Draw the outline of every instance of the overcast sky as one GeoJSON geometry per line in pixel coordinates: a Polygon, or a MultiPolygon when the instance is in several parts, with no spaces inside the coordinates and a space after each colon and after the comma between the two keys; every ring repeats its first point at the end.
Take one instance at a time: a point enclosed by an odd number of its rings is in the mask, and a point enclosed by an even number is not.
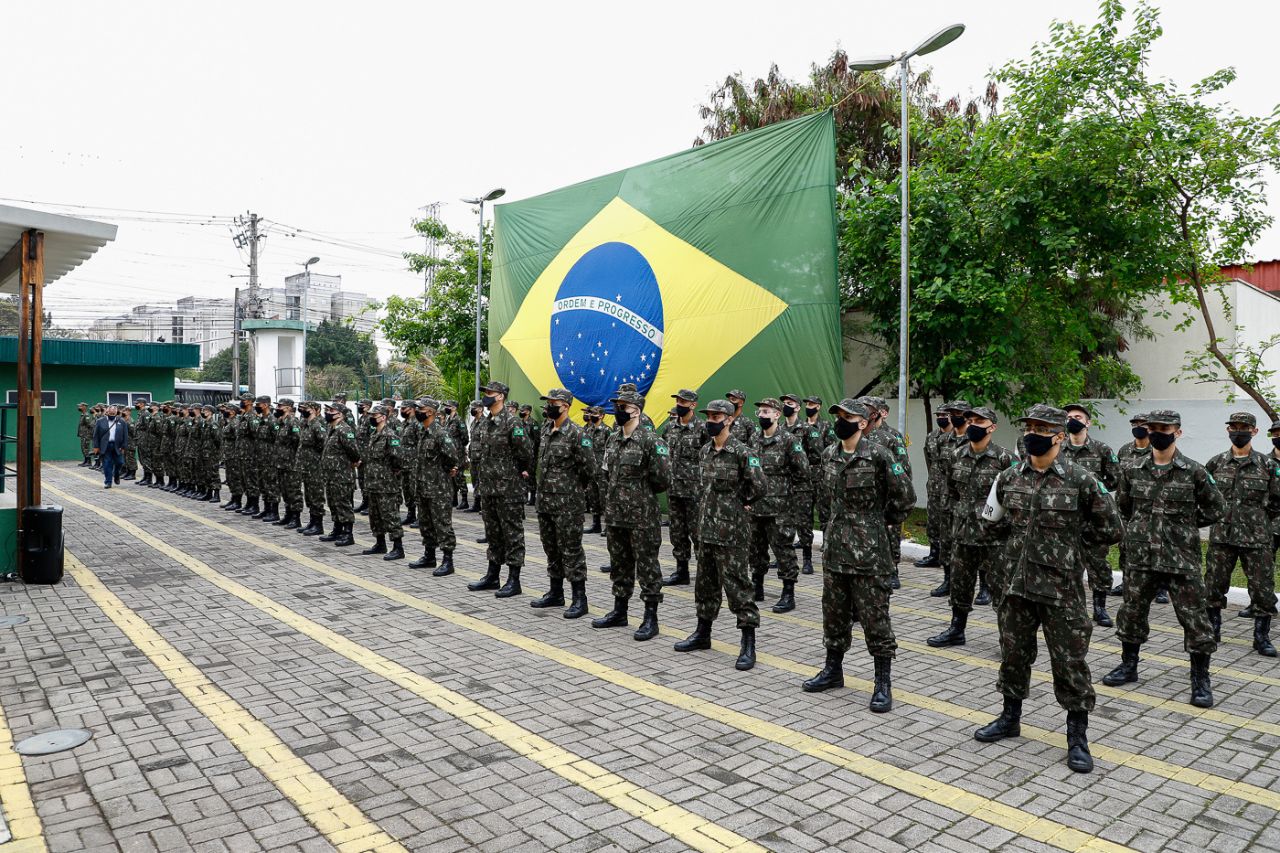
{"type": "MultiPolygon", "coordinates": [[[[0,139],[0,198],[120,223],[118,240],[48,292],[56,322],[82,324],[111,310],[188,295],[230,296],[247,268],[224,223],[191,224],[252,210],[273,223],[262,260],[263,285],[276,286],[311,254],[323,258],[316,271],[342,275],[345,288],[380,297],[421,292],[421,279],[404,270],[397,253],[422,246],[409,227],[420,206],[441,200],[443,218],[456,228],[475,228],[475,213],[458,198],[505,186],[511,201],[687,148],[701,127],[696,107],[730,71],[760,77],[774,61],[786,76],[801,77],[839,44],[853,56],[899,52],[937,28],[960,19],[969,27],[962,39],[926,59],[943,94],[980,92],[989,69],[1026,54],[1054,17],[1093,22],[1097,4],[1080,0],[880,3],[829,2],[529,3],[318,2],[99,3],[41,0],[8,19],[0,62],[8,88],[9,120],[0,139]],[[288,236],[283,225],[306,229],[347,246],[288,236]]],[[[1230,64],[1241,76],[1229,91],[1231,103],[1248,114],[1268,114],[1276,107],[1280,5],[1272,0],[1162,2],[1165,35],[1153,57],[1153,71],[1184,84],[1230,64]]],[[[1258,258],[1280,257],[1280,230],[1273,228],[1255,249],[1258,258]]],[[[1280,184],[1271,208],[1280,215],[1280,184]]]]}

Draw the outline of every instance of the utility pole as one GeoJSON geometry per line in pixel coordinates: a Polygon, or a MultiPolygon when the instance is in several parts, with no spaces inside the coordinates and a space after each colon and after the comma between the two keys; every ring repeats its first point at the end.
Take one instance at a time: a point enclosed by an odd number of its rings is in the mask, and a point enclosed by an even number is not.
{"type": "MultiPolygon", "coordinates": [[[[438,241],[434,233],[424,234],[425,242],[424,254],[429,260],[424,270],[424,307],[429,310],[435,283],[436,271],[435,262],[438,258],[439,248],[438,241]]],[[[422,219],[438,220],[441,205],[440,202],[433,202],[419,209],[423,212],[422,219]]]]}
{"type": "Polygon", "coordinates": [[[240,382],[240,352],[239,348],[241,325],[241,312],[240,289],[236,287],[233,305],[232,348],[232,400],[239,406],[240,382]]]}
{"type": "MultiPolygon", "coordinates": [[[[233,241],[237,248],[249,248],[249,293],[247,311],[248,319],[258,319],[261,315],[261,303],[258,292],[258,245],[260,240],[265,239],[266,235],[258,232],[260,217],[255,213],[249,211],[247,215],[237,216],[234,223],[241,228],[240,232],[233,235],[233,241]]],[[[251,345],[249,353],[248,383],[251,394],[256,394],[256,354],[255,347],[251,345]]],[[[232,353],[238,355],[238,339],[235,343],[237,349],[232,353]]]]}

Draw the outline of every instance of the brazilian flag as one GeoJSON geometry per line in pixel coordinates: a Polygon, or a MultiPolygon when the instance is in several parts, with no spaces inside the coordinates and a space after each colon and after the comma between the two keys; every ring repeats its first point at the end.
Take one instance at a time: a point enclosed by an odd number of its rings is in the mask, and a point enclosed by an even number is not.
{"type": "Polygon", "coordinates": [[[842,394],[842,363],[836,266],[834,121],[829,111],[746,133],[522,201],[496,206],[489,344],[493,375],[511,386],[513,399],[530,402],[553,387],[567,387],[575,396],[575,412],[585,405],[605,406],[622,382],[632,382],[651,400],[645,409],[657,424],[666,418],[671,396],[684,387],[699,391],[700,406],[736,387],[745,390],[751,402],[767,396],[816,394],[829,404],[842,394]]]}

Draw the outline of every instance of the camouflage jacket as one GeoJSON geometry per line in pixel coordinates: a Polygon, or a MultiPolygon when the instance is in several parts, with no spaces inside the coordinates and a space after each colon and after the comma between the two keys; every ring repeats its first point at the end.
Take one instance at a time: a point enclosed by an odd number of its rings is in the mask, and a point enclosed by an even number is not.
{"type": "Polygon", "coordinates": [[[888,450],[863,438],[852,453],[845,452],[841,443],[830,445],[823,453],[820,499],[827,501],[830,513],[823,540],[823,569],[839,574],[887,575],[893,571],[890,544],[886,527],[900,525],[915,504],[914,486],[903,465],[895,460],[888,450]]]}
{"type": "Polygon", "coordinates": [[[1199,528],[1217,522],[1226,512],[1226,504],[1212,476],[1199,464],[1177,451],[1171,463],[1162,469],[1155,464],[1153,455],[1149,455],[1123,469],[1116,497],[1119,510],[1126,523],[1124,546],[1128,570],[1155,571],[1184,575],[1199,574],[1201,564],[1199,528]]]}
{"type": "Polygon", "coordinates": [[[276,467],[281,470],[291,471],[295,469],[297,461],[298,450],[301,443],[301,434],[303,426],[301,419],[295,416],[277,419],[275,437],[275,448],[276,452],[275,461],[276,467]]]}
{"type": "MultiPolygon", "coordinates": [[[[237,436],[236,429],[237,422],[235,416],[220,418],[219,425],[222,436],[222,440],[225,459],[232,459],[236,458],[237,449],[235,446],[237,436]]],[[[148,430],[150,430],[152,424],[148,423],[148,430]]]]}
{"type": "Polygon", "coordinates": [[[553,514],[572,513],[580,514],[585,512],[586,488],[596,476],[597,467],[593,443],[585,430],[567,419],[561,429],[554,429],[551,424],[543,425],[537,469],[537,512],[553,514]]]}
{"type": "Polygon", "coordinates": [[[762,431],[756,430],[751,450],[758,458],[766,480],[765,496],[752,503],[751,514],[755,517],[789,516],[792,509],[789,502],[794,482],[798,480],[807,481],[810,476],[809,463],[801,441],[784,429],[778,428],[772,436],[766,437],[762,431]]]}
{"type": "Polygon", "coordinates": [[[927,435],[924,447],[924,453],[927,475],[927,493],[931,509],[936,507],[944,510],[949,496],[947,484],[947,468],[944,457],[952,452],[955,446],[955,433],[935,429],[927,435]]]}
{"type": "MultiPolygon", "coordinates": [[[[357,445],[362,451],[367,446],[373,430],[371,415],[367,412],[359,415],[357,421],[354,432],[357,445]]],[[[365,475],[367,478],[367,471],[365,475]]]]}
{"type": "Polygon", "coordinates": [[[529,444],[532,461],[532,466],[531,473],[536,470],[539,459],[539,450],[542,433],[542,425],[531,417],[519,419],[524,426],[529,440],[529,444]]]}
{"type": "Polygon", "coordinates": [[[246,461],[254,459],[255,449],[256,430],[258,415],[251,410],[239,412],[235,417],[236,427],[236,436],[235,447],[239,458],[246,461]]]}
{"type": "Polygon", "coordinates": [[[765,477],[759,460],[748,446],[730,437],[718,451],[711,441],[703,445],[699,452],[698,541],[707,544],[746,547],[750,541],[749,506],[764,496],[766,488],[765,477]]]}
{"type": "Polygon", "coordinates": [[[189,444],[191,426],[190,421],[187,417],[182,417],[176,420],[174,428],[174,441],[173,443],[175,455],[179,457],[185,457],[189,444]]]}
{"type": "Polygon", "coordinates": [[[731,436],[737,440],[749,446],[751,445],[756,431],[755,425],[748,420],[745,408],[733,422],[731,426],[731,436]]]}
{"type": "Polygon", "coordinates": [[[1117,455],[1107,444],[1092,438],[1087,438],[1084,444],[1078,447],[1072,444],[1068,434],[1061,447],[1060,456],[1089,471],[1110,491],[1114,491],[1118,486],[1120,463],[1117,455]]]}
{"type": "Polygon", "coordinates": [[[911,466],[905,442],[896,429],[882,423],[879,427],[866,434],[865,438],[889,451],[894,460],[901,463],[909,477],[912,472],[911,466]]]}
{"type": "Polygon", "coordinates": [[[1150,455],[1151,451],[1150,445],[1144,448],[1138,448],[1134,442],[1130,441],[1121,447],[1117,453],[1117,457],[1122,468],[1147,455],[1150,455]]]}
{"type": "Polygon", "coordinates": [[[450,438],[454,445],[457,458],[457,467],[465,470],[468,457],[467,449],[470,437],[467,427],[463,419],[455,413],[444,420],[443,429],[446,435],[450,438]]]}
{"type": "Polygon", "coordinates": [[[993,521],[982,520],[991,538],[1001,543],[995,558],[1004,569],[1002,576],[1009,579],[1008,593],[1045,605],[1076,608],[1085,611],[1084,579],[1087,549],[1119,542],[1124,529],[1113,497],[1093,473],[1060,455],[1048,469],[1039,473],[1028,460],[1001,472],[996,481],[994,503],[1005,510],[1003,517],[993,521]]]}
{"type": "Polygon", "coordinates": [[[628,528],[659,528],[660,521],[657,495],[670,487],[671,471],[669,448],[653,430],[638,426],[627,437],[619,427],[610,438],[604,464],[605,482],[605,519],[608,526],[628,528]]]}
{"type": "Polygon", "coordinates": [[[459,465],[463,455],[461,447],[455,443],[449,432],[447,424],[443,426],[438,422],[433,422],[429,427],[423,428],[420,423],[415,456],[412,460],[414,477],[420,495],[436,497],[449,497],[454,492],[450,472],[459,465]]]}
{"type": "Polygon", "coordinates": [[[805,478],[792,480],[792,492],[806,492],[814,489],[821,477],[821,468],[822,454],[832,437],[829,423],[821,420],[813,424],[798,416],[793,424],[783,424],[794,437],[800,440],[808,462],[805,478]]]}
{"type": "Polygon", "coordinates": [[[422,430],[422,424],[414,417],[401,423],[400,435],[403,458],[407,461],[406,468],[412,468],[411,461],[415,455],[422,430]]]}
{"type": "Polygon", "coordinates": [[[86,413],[79,416],[77,431],[77,437],[92,437],[95,425],[95,421],[93,417],[90,413],[86,413]]]}
{"type": "Polygon", "coordinates": [[[321,469],[321,464],[328,429],[322,419],[313,416],[301,421],[300,440],[296,456],[295,470],[302,474],[307,475],[318,473],[321,469]]]}
{"type": "Polygon", "coordinates": [[[371,433],[364,457],[365,475],[365,485],[370,491],[381,492],[400,491],[399,476],[402,465],[400,437],[386,425],[381,429],[376,429],[371,433]]]}
{"type": "MultiPolygon", "coordinates": [[[[468,459],[472,467],[474,468],[480,448],[479,438],[481,426],[484,420],[484,416],[474,418],[469,428],[469,441],[467,451],[468,459]]],[[[473,481],[474,479],[474,471],[473,472],[473,481]]]]}
{"type": "Polygon", "coordinates": [[[1270,548],[1272,544],[1272,529],[1275,519],[1280,516],[1280,466],[1269,456],[1252,449],[1248,456],[1236,459],[1229,450],[1218,455],[1206,462],[1205,469],[1217,482],[1218,488],[1226,503],[1226,512],[1220,521],[1211,527],[1209,542],[1247,548],[1270,548]]]}
{"type": "Polygon", "coordinates": [[[483,497],[505,497],[509,499],[520,499],[527,493],[526,481],[521,475],[532,470],[532,452],[525,427],[518,419],[504,409],[495,414],[481,420],[477,434],[472,443],[473,459],[473,478],[478,484],[478,493],[483,497]]]}
{"type": "Polygon", "coordinates": [[[990,488],[999,474],[1016,463],[1015,456],[992,440],[982,453],[975,455],[971,444],[967,440],[952,453],[948,482],[948,494],[952,515],[951,541],[967,545],[987,544],[986,535],[978,520],[986,502],[990,488]]]}
{"type": "Polygon", "coordinates": [[[705,422],[695,414],[686,425],[674,417],[668,419],[661,429],[660,434],[670,450],[671,458],[672,480],[668,495],[679,498],[695,498],[699,493],[699,474],[701,463],[701,447],[710,440],[705,428],[705,422]]]}
{"type": "Polygon", "coordinates": [[[274,461],[276,426],[274,416],[254,413],[251,418],[251,422],[255,460],[260,464],[270,464],[274,461]]]}
{"type": "Polygon", "coordinates": [[[602,468],[609,441],[610,429],[602,424],[597,424],[590,427],[582,427],[592,441],[597,463],[596,472],[597,480],[602,472],[602,468]]]}
{"type": "Polygon", "coordinates": [[[339,420],[327,431],[322,459],[322,466],[326,484],[342,487],[353,485],[355,478],[355,470],[352,465],[361,459],[361,453],[357,443],[354,429],[349,423],[339,420]]]}

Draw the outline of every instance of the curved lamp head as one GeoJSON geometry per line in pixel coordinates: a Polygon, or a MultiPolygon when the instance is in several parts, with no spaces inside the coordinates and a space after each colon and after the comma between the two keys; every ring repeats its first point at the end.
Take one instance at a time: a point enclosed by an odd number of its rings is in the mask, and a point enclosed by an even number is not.
{"type": "Polygon", "coordinates": [[[949,44],[959,38],[965,30],[965,25],[961,23],[955,23],[935,33],[925,40],[913,50],[907,54],[907,58],[914,56],[922,56],[935,51],[949,44]]]}
{"type": "Polygon", "coordinates": [[[320,258],[317,256],[313,256],[303,264],[307,267],[316,264],[320,262],[320,258]]]}
{"type": "Polygon", "coordinates": [[[461,201],[468,204],[479,204],[483,202],[493,201],[505,195],[506,191],[504,188],[495,188],[483,196],[474,198],[462,198],[461,201]]]}
{"type": "Polygon", "coordinates": [[[895,58],[886,56],[884,57],[871,57],[849,62],[848,69],[856,71],[878,71],[889,67],[895,63],[895,58]]]}

